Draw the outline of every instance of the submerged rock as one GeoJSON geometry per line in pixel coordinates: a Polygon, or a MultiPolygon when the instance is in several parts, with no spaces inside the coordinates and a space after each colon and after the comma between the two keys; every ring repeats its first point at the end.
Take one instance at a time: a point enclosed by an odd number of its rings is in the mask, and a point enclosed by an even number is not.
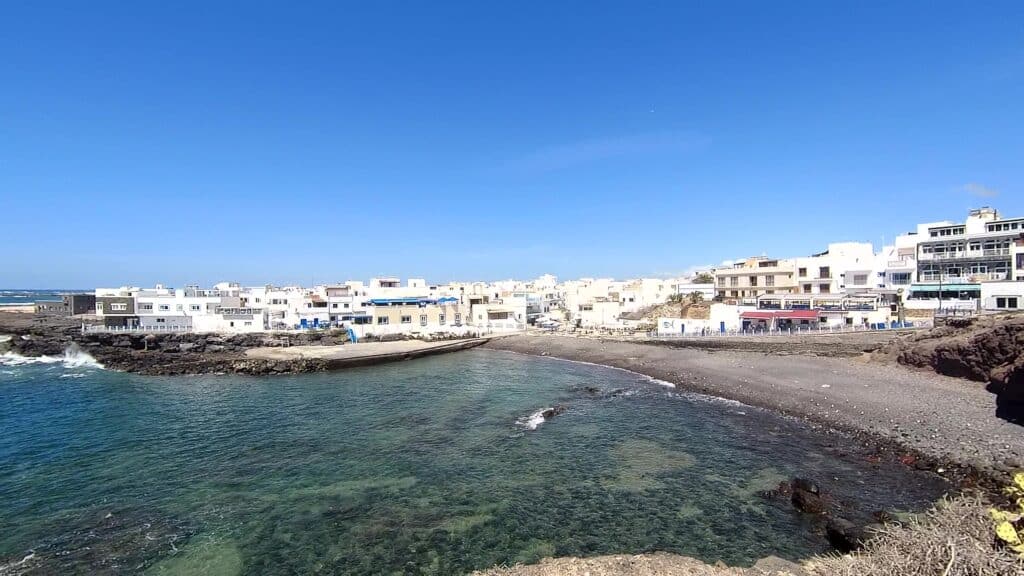
{"type": "Polygon", "coordinates": [[[776,488],[761,492],[762,497],[771,499],[788,496],[792,505],[801,512],[812,514],[823,514],[826,509],[826,503],[822,497],[820,488],[815,481],[804,478],[795,478],[789,481],[780,482],[776,488]]]}
{"type": "Polygon", "coordinates": [[[555,416],[559,415],[563,413],[567,410],[567,407],[562,405],[556,405],[553,407],[545,409],[541,412],[541,416],[545,419],[549,419],[555,416]]]}

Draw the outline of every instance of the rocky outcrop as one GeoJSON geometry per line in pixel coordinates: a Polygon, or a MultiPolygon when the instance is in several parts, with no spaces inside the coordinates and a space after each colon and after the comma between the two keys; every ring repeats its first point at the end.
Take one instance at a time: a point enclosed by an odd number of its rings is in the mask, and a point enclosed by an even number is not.
{"type": "Polygon", "coordinates": [[[801,478],[795,478],[791,483],[791,502],[796,509],[802,512],[812,514],[821,514],[825,512],[825,503],[821,496],[819,486],[812,481],[801,478]]]}
{"type": "Polygon", "coordinates": [[[244,351],[259,347],[334,346],[348,342],[347,332],[341,330],[288,333],[259,333],[226,335],[191,333],[82,333],[80,325],[65,318],[35,318],[19,315],[13,322],[0,316],[0,333],[5,336],[0,352],[9,352],[26,356],[61,356],[69,347],[77,346],[108,368],[151,375],[176,375],[206,373],[268,374],[323,371],[329,368],[326,361],[318,359],[267,360],[247,358],[244,351]]]}
{"type": "Polygon", "coordinates": [[[997,394],[1003,403],[1024,404],[1024,316],[993,315],[967,319],[958,319],[924,332],[901,338],[877,353],[876,357],[891,358],[904,365],[931,369],[941,374],[988,383],[990,390],[997,394]]]}

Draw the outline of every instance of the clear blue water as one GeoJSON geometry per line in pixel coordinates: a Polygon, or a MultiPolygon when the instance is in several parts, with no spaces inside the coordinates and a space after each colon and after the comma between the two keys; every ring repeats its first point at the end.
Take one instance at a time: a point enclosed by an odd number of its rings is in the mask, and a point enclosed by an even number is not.
{"type": "Polygon", "coordinates": [[[0,572],[56,573],[237,574],[457,574],[502,563],[537,561],[540,557],[663,550],[744,565],[770,553],[797,559],[826,549],[819,522],[756,494],[795,474],[816,478],[849,516],[865,516],[880,508],[916,509],[936,499],[944,486],[895,464],[871,465],[855,443],[814,433],[801,424],[740,405],[688,396],[639,376],[605,368],[494,351],[476,350],[408,362],[332,373],[270,377],[212,376],[171,378],[138,376],[58,363],[0,367],[0,572]],[[524,424],[536,410],[559,403],[569,410],[531,430],[524,424]]]}

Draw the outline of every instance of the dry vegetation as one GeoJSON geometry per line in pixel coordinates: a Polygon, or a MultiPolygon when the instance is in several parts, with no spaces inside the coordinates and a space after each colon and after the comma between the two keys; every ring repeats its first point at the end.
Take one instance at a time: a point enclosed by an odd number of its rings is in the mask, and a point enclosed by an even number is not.
{"type": "Polygon", "coordinates": [[[889,526],[861,552],[846,556],[817,559],[808,564],[812,574],[843,576],[1007,576],[1024,574],[1024,559],[997,543],[986,503],[978,496],[958,498],[939,505],[921,519],[902,526],[889,526]]]}

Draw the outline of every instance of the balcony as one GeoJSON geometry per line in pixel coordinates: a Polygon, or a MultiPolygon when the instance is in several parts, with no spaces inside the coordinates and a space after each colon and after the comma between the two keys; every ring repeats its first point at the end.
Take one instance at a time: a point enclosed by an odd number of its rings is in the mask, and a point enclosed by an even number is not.
{"type": "Polygon", "coordinates": [[[967,276],[956,276],[945,274],[932,274],[924,273],[920,274],[920,281],[930,283],[939,282],[953,284],[969,284],[987,281],[1001,281],[1008,280],[1010,276],[1008,272],[993,272],[987,273],[972,274],[967,276]]]}
{"type": "Polygon", "coordinates": [[[978,259],[1009,257],[1012,251],[1008,248],[1000,248],[998,249],[970,250],[954,252],[932,253],[921,253],[917,258],[922,261],[940,261],[955,260],[978,259]]]}

